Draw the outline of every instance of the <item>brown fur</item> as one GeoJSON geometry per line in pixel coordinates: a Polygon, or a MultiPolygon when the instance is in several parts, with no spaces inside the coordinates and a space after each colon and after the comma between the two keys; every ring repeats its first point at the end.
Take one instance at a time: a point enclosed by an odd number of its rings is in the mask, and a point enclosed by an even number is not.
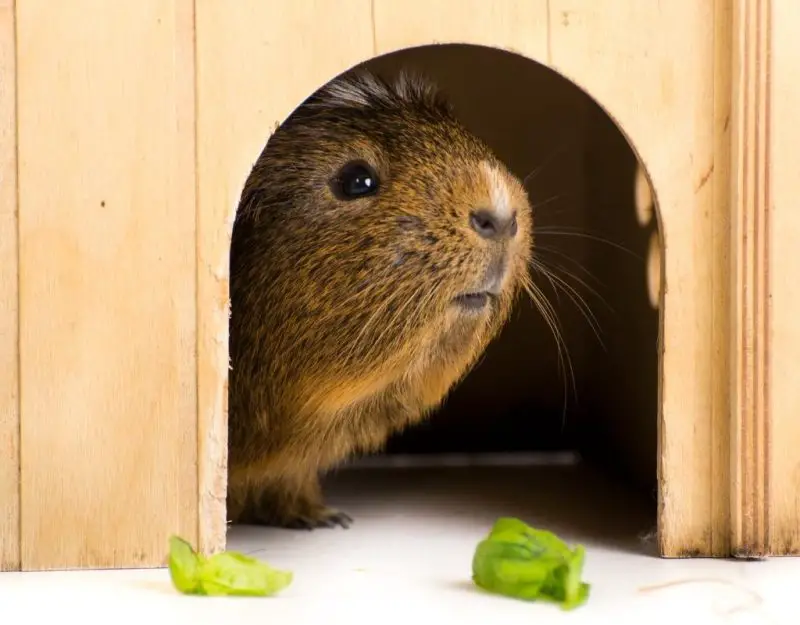
{"type": "Polygon", "coordinates": [[[231,331],[229,519],[298,528],[347,523],[348,517],[324,506],[317,476],[353,454],[378,451],[390,435],[426,417],[468,371],[504,323],[526,277],[531,243],[531,212],[525,191],[483,144],[454,119],[447,104],[427,82],[403,77],[393,85],[367,75],[334,81],[299,107],[270,139],[246,182],[234,227],[231,256],[231,331]],[[491,194],[481,162],[489,162],[506,182],[518,225],[517,235],[504,243],[481,239],[469,226],[470,210],[491,208],[491,194]],[[381,178],[378,194],[348,202],[337,200],[328,184],[342,165],[357,158],[371,164],[381,178]],[[483,314],[465,314],[453,304],[453,297],[479,287],[491,264],[505,258],[508,278],[501,294],[483,314]]]}

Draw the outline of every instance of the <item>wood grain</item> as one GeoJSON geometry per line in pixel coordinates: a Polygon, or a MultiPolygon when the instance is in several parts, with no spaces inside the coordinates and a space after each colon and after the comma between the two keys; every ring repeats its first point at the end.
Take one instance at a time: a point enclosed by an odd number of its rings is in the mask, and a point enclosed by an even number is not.
{"type": "Polygon", "coordinates": [[[369,0],[341,0],[332,11],[325,0],[274,0],[268,3],[257,0],[237,1],[235,12],[225,0],[207,0],[197,4],[196,22],[197,28],[198,264],[198,424],[200,439],[199,492],[199,548],[210,554],[224,547],[227,440],[227,396],[229,296],[228,287],[230,234],[235,211],[244,182],[270,134],[309,94],[340,73],[369,58],[374,52],[369,0]]]}
{"type": "Polygon", "coordinates": [[[800,555],[800,385],[798,381],[798,356],[800,352],[800,292],[798,244],[800,240],[800,215],[797,209],[800,174],[800,125],[797,120],[800,109],[800,55],[798,51],[798,34],[800,30],[800,4],[794,0],[773,0],[762,7],[762,24],[772,15],[769,31],[768,65],[770,89],[764,115],[767,119],[767,165],[769,196],[765,210],[769,219],[766,258],[768,269],[768,328],[761,341],[768,341],[768,373],[767,406],[766,457],[762,460],[768,464],[768,552],[775,555],[800,555]]]}
{"type": "Polygon", "coordinates": [[[432,44],[463,43],[496,47],[521,54],[539,62],[546,62],[548,46],[548,23],[547,0],[505,0],[501,2],[486,2],[482,0],[460,0],[455,9],[453,3],[439,0],[373,0],[373,18],[375,42],[375,55],[384,54],[400,49],[432,44]]]}
{"type": "Polygon", "coordinates": [[[131,2],[25,0],[17,5],[19,151],[22,467],[22,569],[96,568],[164,565],[169,533],[176,532],[195,542],[197,533],[197,460],[195,260],[194,107],[192,52],[192,0],[139,0],[131,2]]]}
{"type": "Polygon", "coordinates": [[[510,0],[503,2],[415,0],[341,0],[333,11],[325,0],[240,0],[233,11],[226,0],[142,0],[111,3],[100,0],[0,0],[0,410],[0,569],[94,568],[162,565],[168,535],[177,531],[209,554],[224,548],[227,446],[228,256],[232,220],[243,182],[270,133],[307,95],[332,77],[369,57],[412,46],[451,42],[498,46],[550,65],[592,95],[609,112],[636,150],[654,187],[662,242],[659,547],[664,556],[800,554],[800,395],[795,374],[800,337],[796,316],[800,300],[795,247],[800,235],[796,204],[800,137],[800,57],[795,53],[800,7],[794,0],[727,0],[624,4],[610,0],[510,0]]]}
{"type": "Polygon", "coordinates": [[[733,131],[732,156],[733,162],[732,195],[734,263],[734,331],[732,335],[732,347],[734,355],[732,455],[731,493],[732,501],[731,548],[735,556],[754,557],[766,555],[769,541],[769,312],[768,291],[770,266],[768,252],[771,207],[768,165],[769,145],[769,85],[768,56],[770,20],[768,0],[742,0],[734,3],[734,55],[732,127],[733,131]]]}
{"type": "Polygon", "coordinates": [[[17,174],[16,99],[16,71],[14,0],[0,0],[0,571],[20,569],[19,518],[20,489],[19,478],[19,394],[18,315],[17,174]]]}
{"type": "Polygon", "coordinates": [[[711,236],[709,248],[713,257],[711,273],[713,288],[713,319],[709,340],[712,360],[711,389],[712,411],[709,424],[711,441],[709,490],[712,524],[710,556],[730,556],[731,499],[732,495],[729,486],[731,471],[731,441],[732,431],[730,415],[732,410],[731,377],[733,353],[729,338],[733,331],[732,304],[733,300],[731,259],[733,245],[730,238],[732,194],[730,181],[732,168],[731,147],[731,131],[733,66],[731,56],[733,33],[733,14],[730,0],[714,0],[713,37],[713,92],[714,166],[708,181],[712,194],[713,216],[710,224],[711,236]]]}
{"type": "Polygon", "coordinates": [[[619,3],[612,0],[550,0],[550,65],[591,94],[612,117],[629,140],[646,169],[656,197],[663,250],[663,284],[660,346],[661,374],[659,429],[659,543],[662,556],[728,555],[728,459],[729,401],[726,388],[729,355],[727,294],[731,285],[727,261],[730,242],[725,235],[728,191],[717,183],[719,161],[728,159],[724,138],[729,92],[723,91],[730,62],[717,63],[724,6],[712,3],[619,3]]]}

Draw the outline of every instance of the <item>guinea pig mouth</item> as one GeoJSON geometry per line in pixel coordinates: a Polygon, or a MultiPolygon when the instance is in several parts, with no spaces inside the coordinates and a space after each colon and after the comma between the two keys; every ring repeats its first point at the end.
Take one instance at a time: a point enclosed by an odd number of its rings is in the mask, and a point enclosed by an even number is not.
{"type": "Polygon", "coordinates": [[[455,305],[467,312],[479,312],[487,308],[492,301],[497,296],[487,291],[480,292],[471,292],[458,295],[453,301],[455,305]]]}

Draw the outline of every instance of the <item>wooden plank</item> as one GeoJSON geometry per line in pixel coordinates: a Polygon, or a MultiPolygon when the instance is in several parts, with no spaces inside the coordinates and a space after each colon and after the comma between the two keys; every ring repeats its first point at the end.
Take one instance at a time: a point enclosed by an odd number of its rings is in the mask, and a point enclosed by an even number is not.
{"type": "Polygon", "coordinates": [[[800,126],[797,122],[797,114],[800,109],[800,56],[797,52],[797,36],[800,31],[800,5],[794,0],[771,0],[765,17],[771,17],[769,58],[771,87],[768,93],[767,125],[769,189],[768,212],[769,319],[766,337],[769,351],[768,370],[768,458],[769,552],[776,555],[800,555],[800,427],[800,392],[798,388],[798,355],[800,351],[800,327],[796,318],[800,307],[800,284],[798,277],[797,243],[800,239],[800,215],[796,209],[798,189],[798,147],[800,143],[800,126]]]}
{"type": "Polygon", "coordinates": [[[730,555],[731,500],[732,494],[728,486],[731,473],[731,375],[733,356],[730,340],[733,330],[732,304],[733,300],[731,257],[733,244],[730,238],[732,190],[731,185],[732,165],[731,150],[732,82],[732,61],[730,53],[733,35],[732,8],[730,0],[714,0],[713,37],[713,119],[714,167],[709,182],[711,188],[713,213],[710,221],[711,239],[709,246],[712,256],[711,282],[713,295],[711,332],[708,338],[712,361],[710,394],[713,408],[708,422],[711,439],[711,479],[708,484],[713,528],[709,538],[711,544],[710,555],[721,556],[730,555]]]}
{"type": "Polygon", "coordinates": [[[234,214],[244,182],[270,134],[307,96],[335,76],[373,55],[373,36],[370,18],[371,0],[340,0],[333,11],[326,0],[299,1],[291,0],[240,0],[233,11],[226,0],[207,0],[197,4],[197,102],[198,197],[197,300],[198,317],[199,479],[199,549],[210,554],[224,547],[227,446],[228,286],[230,236],[234,214]]]}
{"type": "Polygon", "coordinates": [[[732,242],[734,254],[734,332],[731,339],[734,361],[731,493],[732,499],[731,545],[733,554],[742,557],[766,556],[769,548],[769,421],[770,417],[769,376],[769,312],[771,201],[769,195],[769,48],[769,2],[761,0],[737,0],[734,4],[732,142],[733,175],[732,180],[732,242]]]}
{"type": "Polygon", "coordinates": [[[194,150],[193,31],[191,0],[140,0],[108,3],[103,0],[26,0],[17,6],[18,51],[22,462],[22,569],[92,568],[164,565],[168,535],[175,531],[194,542],[197,534],[196,327],[195,293],[196,255],[194,150]]]}
{"type": "Polygon", "coordinates": [[[483,0],[460,0],[454,12],[454,3],[441,0],[373,0],[373,17],[375,36],[375,54],[383,54],[405,48],[429,44],[464,43],[497,47],[520,54],[541,62],[546,61],[548,50],[548,21],[547,0],[505,0],[501,2],[487,2],[483,0]]]}
{"type": "Polygon", "coordinates": [[[0,0],[0,234],[0,335],[0,571],[20,569],[19,522],[19,419],[18,290],[17,199],[16,76],[14,0],[0,0]]]}
{"type": "Polygon", "coordinates": [[[728,320],[725,296],[730,284],[726,262],[729,240],[724,236],[727,190],[715,183],[718,159],[727,157],[721,137],[725,131],[726,99],[715,97],[715,72],[728,72],[726,64],[715,68],[715,34],[720,8],[712,3],[630,3],[623,6],[613,0],[550,0],[550,65],[589,92],[607,111],[630,140],[653,182],[660,217],[665,281],[662,304],[659,469],[660,490],[659,533],[660,552],[665,556],[724,555],[728,552],[728,469],[727,454],[729,402],[725,389],[729,347],[725,337],[728,320]]]}

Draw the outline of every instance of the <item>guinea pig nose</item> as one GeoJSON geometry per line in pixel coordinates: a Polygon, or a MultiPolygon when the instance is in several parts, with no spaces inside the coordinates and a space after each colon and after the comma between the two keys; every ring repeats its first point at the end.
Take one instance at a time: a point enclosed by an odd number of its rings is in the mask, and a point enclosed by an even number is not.
{"type": "Polygon", "coordinates": [[[515,212],[507,216],[502,216],[492,211],[484,209],[470,212],[470,225],[473,230],[479,234],[482,238],[489,239],[512,238],[516,235],[518,228],[517,220],[515,212]]]}

